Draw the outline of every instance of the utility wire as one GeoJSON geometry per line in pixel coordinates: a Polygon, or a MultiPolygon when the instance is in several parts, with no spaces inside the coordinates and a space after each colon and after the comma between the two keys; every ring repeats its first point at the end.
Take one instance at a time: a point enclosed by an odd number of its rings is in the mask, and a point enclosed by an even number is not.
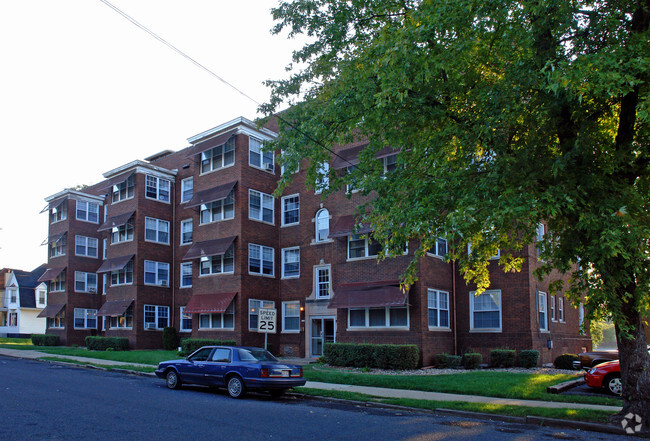
{"type": "MultiPolygon", "coordinates": [[[[172,50],[224,84],[237,92],[250,101],[259,106],[263,105],[262,104],[202,64],[169,42],[152,31],[129,15],[106,0],[99,0],[136,26],[172,50]]],[[[335,152],[331,149],[319,141],[292,124],[279,114],[274,115],[281,121],[304,136],[311,141],[331,154],[344,161],[351,166],[356,166],[351,161],[335,152]]]]}

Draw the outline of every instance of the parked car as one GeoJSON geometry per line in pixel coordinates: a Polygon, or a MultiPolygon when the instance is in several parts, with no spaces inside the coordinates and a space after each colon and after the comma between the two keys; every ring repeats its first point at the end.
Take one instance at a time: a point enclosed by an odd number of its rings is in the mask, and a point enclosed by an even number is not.
{"type": "Polygon", "coordinates": [[[581,368],[586,370],[604,362],[615,360],[619,359],[619,355],[617,350],[609,350],[605,351],[597,351],[585,352],[578,354],[578,361],[574,361],[573,365],[575,369],[581,369],[581,368]]]}
{"type": "Polygon", "coordinates": [[[585,377],[586,383],[588,386],[596,388],[603,388],[609,393],[615,395],[621,395],[622,391],[622,386],[620,374],[620,367],[619,360],[615,360],[599,364],[588,371],[585,377]]]}
{"type": "Polygon", "coordinates": [[[267,391],[276,396],[282,395],[285,391],[293,387],[302,386],[306,383],[301,366],[282,363],[266,350],[260,348],[248,347],[206,346],[197,350],[184,359],[160,362],[155,374],[160,378],[165,378],[168,389],[178,389],[184,384],[191,384],[221,387],[225,387],[229,395],[234,398],[239,398],[245,395],[248,389],[254,390],[267,391]]]}

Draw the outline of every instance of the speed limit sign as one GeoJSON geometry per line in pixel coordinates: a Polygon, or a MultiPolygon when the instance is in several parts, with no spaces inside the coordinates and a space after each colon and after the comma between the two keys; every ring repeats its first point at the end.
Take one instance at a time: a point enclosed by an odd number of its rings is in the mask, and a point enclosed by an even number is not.
{"type": "Polygon", "coordinates": [[[270,308],[259,308],[258,329],[258,333],[276,333],[276,324],[277,310],[270,308]]]}

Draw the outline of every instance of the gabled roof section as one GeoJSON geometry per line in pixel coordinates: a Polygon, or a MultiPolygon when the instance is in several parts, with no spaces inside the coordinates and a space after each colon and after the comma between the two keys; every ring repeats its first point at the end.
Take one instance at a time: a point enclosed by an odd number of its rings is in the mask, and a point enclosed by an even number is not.
{"type": "Polygon", "coordinates": [[[234,129],[236,130],[236,134],[241,133],[258,137],[264,140],[268,140],[275,139],[278,134],[266,128],[258,128],[256,123],[243,117],[239,117],[189,138],[188,141],[193,145],[234,129]]]}
{"type": "Polygon", "coordinates": [[[177,173],[177,170],[169,170],[162,167],[156,166],[145,161],[140,160],[136,160],[108,171],[103,174],[104,178],[110,179],[111,178],[132,170],[137,173],[143,173],[152,172],[160,174],[172,180],[177,173]]]}

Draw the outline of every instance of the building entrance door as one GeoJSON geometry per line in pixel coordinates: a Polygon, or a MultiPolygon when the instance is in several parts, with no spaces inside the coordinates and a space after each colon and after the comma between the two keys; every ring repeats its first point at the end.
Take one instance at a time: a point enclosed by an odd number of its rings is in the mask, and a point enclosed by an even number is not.
{"type": "Polygon", "coordinates": [[[320,317],[311,319],[311,357],[317,358],[323,356],[323,347],[325,343],[330,343],[335,341],[335,319],[332,317],[320,317]]]}

